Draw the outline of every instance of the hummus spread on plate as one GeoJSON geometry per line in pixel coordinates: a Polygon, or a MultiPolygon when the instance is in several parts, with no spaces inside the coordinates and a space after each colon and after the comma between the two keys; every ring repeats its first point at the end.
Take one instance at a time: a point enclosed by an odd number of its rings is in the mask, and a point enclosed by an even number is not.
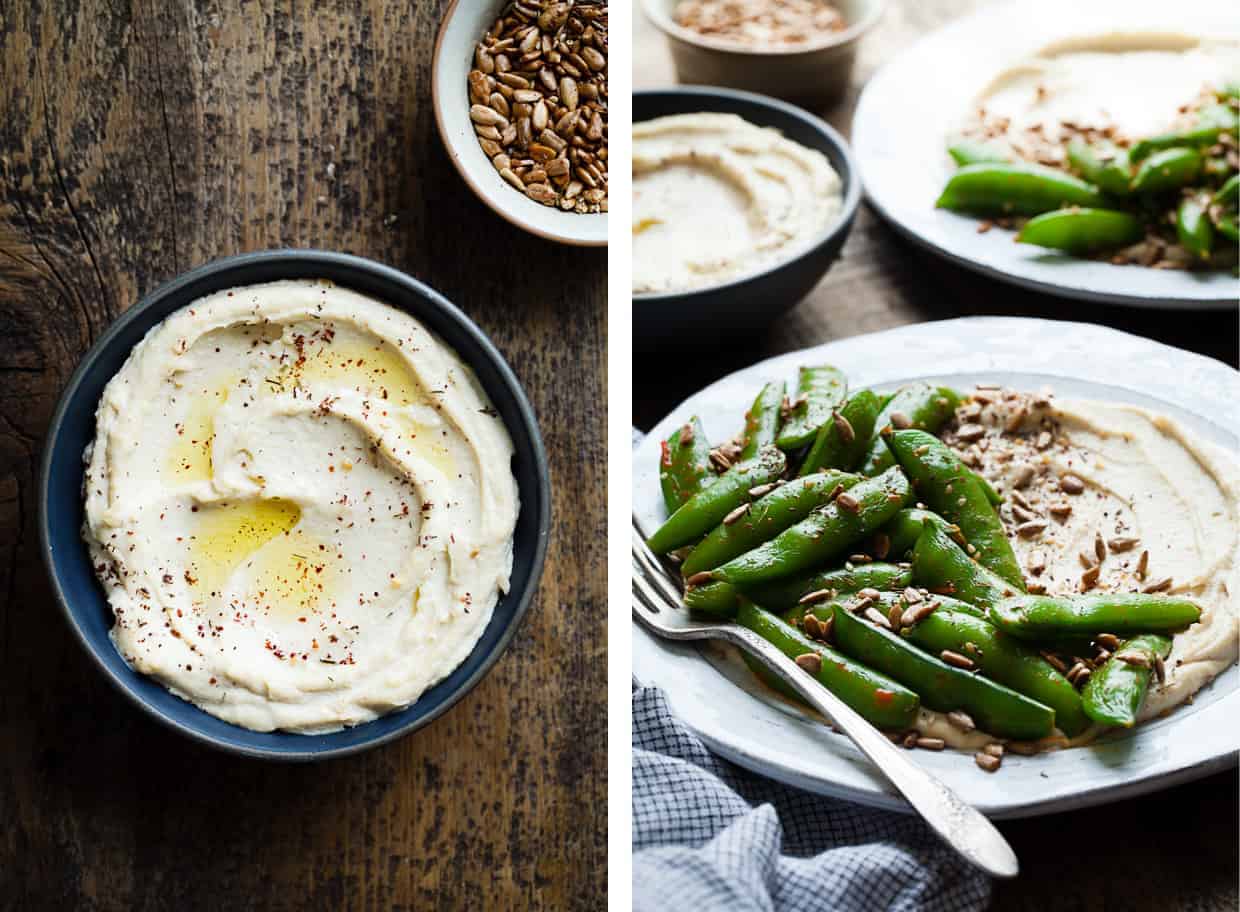
{"type": "MultiPolygon", "coordinates": [[[[1174,636],[1164,683],[1152,682],[1140,718],[1155,717],[1182,703],[1237,660],[1240,643],[1240,463],[1232,453],[1187,431],[1179,422],[1139,406],[1087,400],[1069,400],[998,390],[977,390],[942,437],[975,469],[990,480],[1005,498],[999,510],[1031,591],[1055,594],[1156,591],[1192,598],[1202,609],[1201,621],[1174,636]]],[[[977,748],[992,738],[976,732],[962,735],[939,714],[922,710],[921,727],[957,746],[977,748]]],[[[1056,737],[1042,747],[1070,746],[1069,740],[1056,737]]],[[[1097,730],[1080,735],[1077,742],[1092,740],[1097,730]]]]}
{"type": "Polygon", "coordinates": [[[1060,42],[1016,63],[996,76],[978,97],[970,129],[983,128],[990,138],[1005,138],[1019,156],[1051,165],[1063,164],[1063,143],[1073,135],[1084,132],[1101,134],[1121,144],[1171,131],[1206,90],[1216,90],[1230,79],[1240,78],[1240,44],[1173,34],[1118,33],[1060,42]]]}
{"type": "Polygon", "coordinates": [[[106,388],[97,411],[97,435],[87,454],[85,538],[116,619],[110,636],[127,663],[218,718],[255,730],[324,732],[367,721],[408,705],[461,664],[477,643],[509,578],[518,502],[510,438],[469,367],[411,315],[326,281],[283,281],[214,293],[171,315],[148,334],[106,388]]]}
{"type": "Polygon", "coordinates": [[[701,113],[665,117],[633,125],[633,293],[656,293],[688,290],[726,283],[798,254],[834,222],[842,206],[841,181],[824,154],[789,140],[774,129],[759,127],[731,114],[701,113]]]}

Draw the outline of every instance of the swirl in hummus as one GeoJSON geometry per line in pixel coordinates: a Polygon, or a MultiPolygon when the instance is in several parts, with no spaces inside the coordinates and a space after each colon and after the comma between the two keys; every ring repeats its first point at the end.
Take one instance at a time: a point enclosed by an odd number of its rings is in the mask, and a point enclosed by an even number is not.
{"type": "Polygon", "coordinates": [[[842,205],[841,181],[824,154],[787,139],[775,129],[756,126],[733,114],[700,113],[664,117],[633,125],[633,293],[656,293],[687,290],[725,283],[799,254],[836,220],[842,205]]]}
{"type": "Polygon", "coordinates": [[[148,334],[106,388],[97,411],[97,435],[87,455],[85,537],[114,614],[113,642],[127,663],[213,715],[249,729],[320,733],[367,721],[408,705],[458,666],[474,648],[509,580],[518,503],[510,438],[472,372],[454,353],[409,314],[325,281],[283,281],[214,293],[171,315],[148,334]]]}

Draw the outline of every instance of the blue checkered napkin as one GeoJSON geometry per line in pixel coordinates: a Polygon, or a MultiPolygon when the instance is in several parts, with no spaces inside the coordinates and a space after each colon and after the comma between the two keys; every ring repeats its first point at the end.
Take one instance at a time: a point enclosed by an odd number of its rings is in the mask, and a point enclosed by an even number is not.
{"type": "Polygon", "coordinates": [[[917,817],[869,808],[793,789],[752,774],[711,754],[697,737],[670,713],[664,694],[656,688],[633,689],[633,909],[637,912],[698,912],[758,910],[765,912],[880,912],[965,912],[986,908],[991,890],[988,878],[957,858],[917,817]]]}

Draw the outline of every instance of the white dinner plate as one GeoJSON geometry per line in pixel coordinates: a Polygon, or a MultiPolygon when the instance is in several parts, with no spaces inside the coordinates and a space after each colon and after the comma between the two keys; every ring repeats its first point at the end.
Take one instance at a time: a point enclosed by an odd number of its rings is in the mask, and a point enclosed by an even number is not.
{"type": "MultiPolygon", "coordinates": [[[[694,395],[661,421],[634,450],[634,516],[648,535],[666,518],[658,478],[659,442],[695,414],[711,440],[726,440],[739,430],[744,413],[764,382],[781,379],[793,382],[800,365],[832,364],[846,372],[851,388],[891,389],[910,380],[929,379],[968,389],[976,382],[995,382],[1030,391],[1049,386],[1059,395],[1138,404],[1168,414],[1202,437],[1240,452],[1234,428],[1240,427],[1240,374],[1218,361],[1100,326],[1019,318],[966,318],[915,325],[846,339],[771,359],[726,377],[694,395]]],[[[1098,804],[1166,787],[1234,765],[1240,748],[1240,669],[1234,665],[1185,705],[1132,731],[1105,734],[1095,745],[1025,757],[1008,754],[998,774],[983,773],[966,751],[916,752],[916,758],[990,817],[1028,816],[1098,804]]],[[[716,752],[748,769],[802,788],[871,805],[909,810],[849,740],[757,684],[733,654],[713,645],[697,647],[660,640],[633,625],[633,674],[639,683],[664,689],[674,712],[716,752]]]]}
{"type": "Polygon", "coordinates": [[[1146,307],[1189,309],[1237,307],[1240,283],[1229,271],[1201,272],[1163,270],[1078,259],[1014,241],[1012,232],[996,229],[979,235],[977,219],[936,208],[934,204],[955,167],[945,151],[948,139],[993,76],[1053,42],[1071,37],[1127,33],[1166,32],[1240,39],[1240,21],[1234,3],[1211,0],[1082,2],[1078,0],[1018,0],[989,7],[940,29],[891,59],[865,86],[854,117],[851,139],[866,195],[878,212],[910,239],[963,266],[1018,285],[1066,297],[1146,307]]]}

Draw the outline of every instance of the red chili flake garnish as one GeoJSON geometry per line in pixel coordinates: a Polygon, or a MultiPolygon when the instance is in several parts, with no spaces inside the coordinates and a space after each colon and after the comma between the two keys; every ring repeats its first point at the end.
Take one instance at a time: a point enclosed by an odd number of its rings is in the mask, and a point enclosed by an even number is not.
{"type": "Polygon", "coordinates": [[[672,460],[671,451],[667,441],[663,441],[661,444],[661,464],[666,468],[670,468],[672,465],[672,460]]]}
{"type": "Polygon", "coordinates": [[[875,700],[878,705],[885,706],[892,702],[895,695],[893,691],[879,688],[875,690],[875,700]]]}

